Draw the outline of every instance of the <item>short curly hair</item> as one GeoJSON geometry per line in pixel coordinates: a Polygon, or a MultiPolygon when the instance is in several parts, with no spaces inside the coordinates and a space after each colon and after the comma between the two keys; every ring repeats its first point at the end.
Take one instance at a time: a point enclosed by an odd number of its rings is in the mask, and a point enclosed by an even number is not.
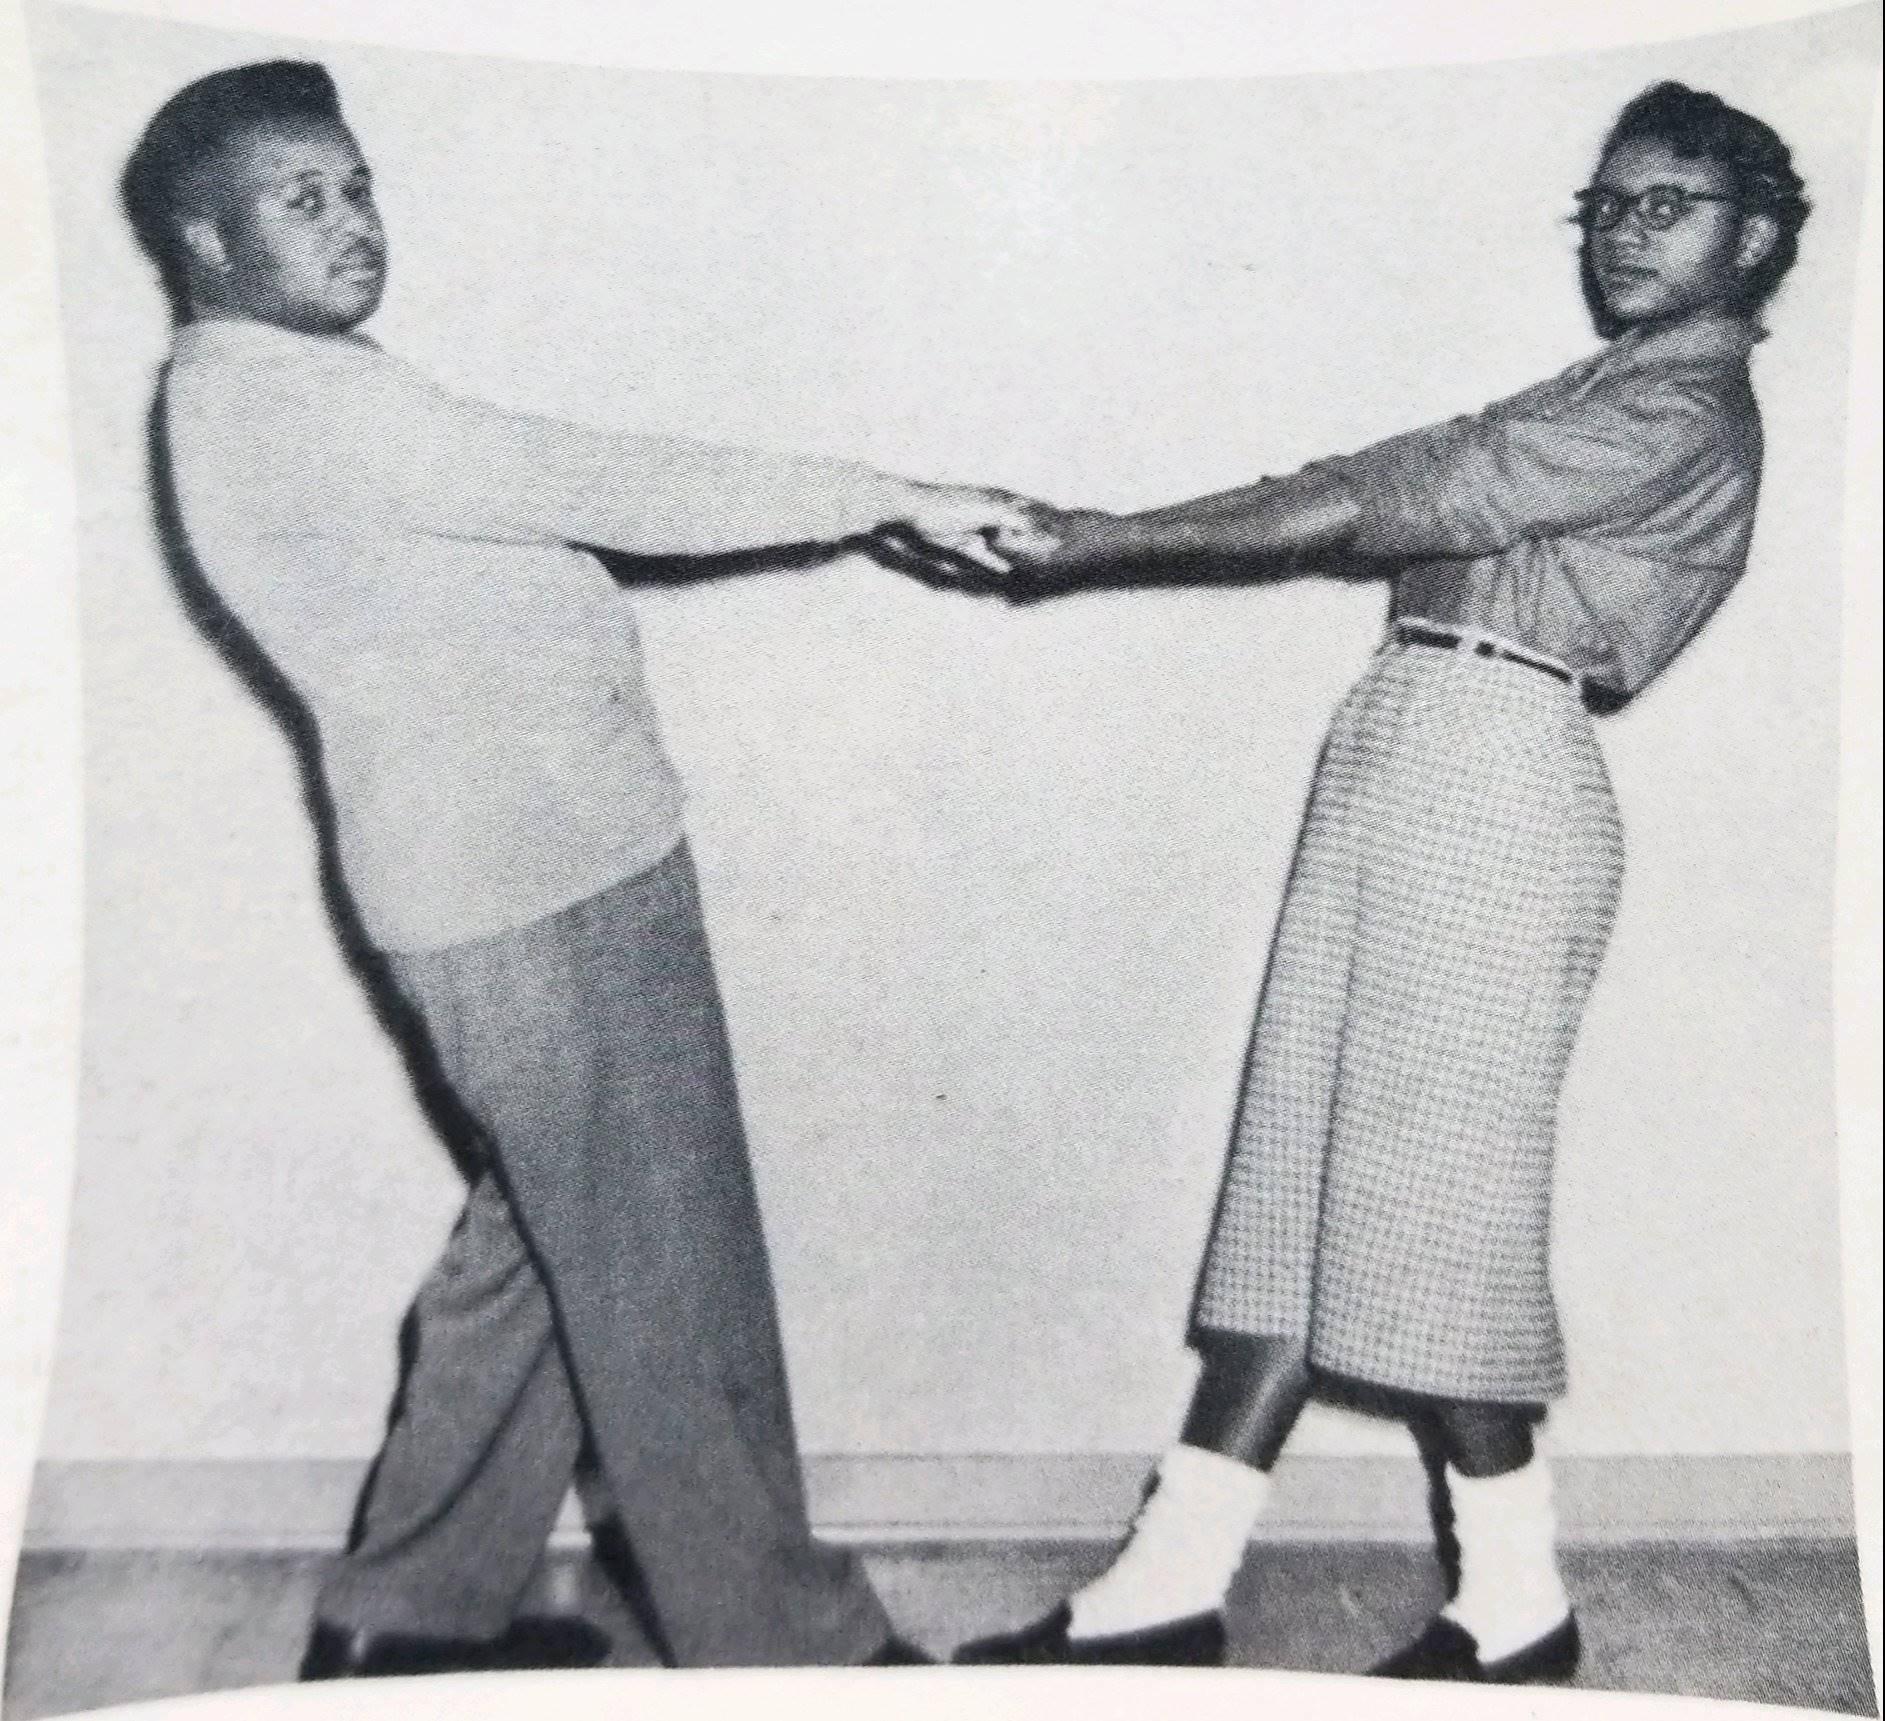
{"type": "MultiPolygon", "coordinates": [[[[1714,94],[1666,80],[1646,89],[1625,105],[1603,143],[1600,161],[1625,142],[1662,142],[1681,158],[1715,161],[1729,174],[1741,213],[1770,216],[1777,228],[1776,241],[1765,257],[1742,276],[1731,303],[1736,311],[1751,316],[1767,303],[1798,257],[1798,237],[1811,209],[1788,147],[1772,127],[1714,94]]],[[[1588,242],[1583,253],[1584,296],[1601,335],[1619,334],[1624,325],[1610,313],[1596,284],[1588,242]]]]}
{"type": "Polygon", "coordinates": [[[310,119],[343,123],[336,85],[325,67],[313,62],[279,60],[228,68],[197,80],[170,97],[150,121],[127,162],[119,187],[122,204],[137,241],[155,265],[179,322],[189,317],[188,258],[181,233],[189,179],[240,134],[279,122],[310,119]]]}

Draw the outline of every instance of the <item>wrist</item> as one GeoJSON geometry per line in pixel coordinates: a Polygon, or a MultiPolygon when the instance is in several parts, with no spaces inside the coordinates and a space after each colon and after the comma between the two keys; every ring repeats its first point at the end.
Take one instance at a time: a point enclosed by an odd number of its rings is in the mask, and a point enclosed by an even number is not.
{"type": "Polygon", "coordinates": [[[917,516],[926,486],[915,480],[866,469],[859,488],[855,529],[860,535],[868,535],[888,526],[911,524],[917,516]]]}

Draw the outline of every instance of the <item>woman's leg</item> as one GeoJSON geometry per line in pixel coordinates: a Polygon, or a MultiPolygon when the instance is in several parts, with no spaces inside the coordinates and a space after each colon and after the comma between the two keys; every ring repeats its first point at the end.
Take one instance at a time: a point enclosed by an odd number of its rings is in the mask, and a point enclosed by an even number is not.
{"type": "Polygon", "coordinates": [[[1459,1555],[1459,1583],[1438,1624],[1409,1649],[1376,1670],[1395,1677],[1477,1677],[1490,1666],[1497,1677],[1515,1674],[1529,1660],[1550,1664],[1524,1670],[1523,1678],[1553,1677],[1571,1671],[1577,1652],[1571,1608],[1556,1561],[1556,1525],[1548,1466],[1535,1449],[1533,1431],[1543,1409],[1532,1405],[1432,1400],[1417,1413],[1424,1432],[1444,1458],[1459,1555]]]}
{"type": "Polygon", "coordinates": [[[1192,1329],[1203,1367],[1179,1443],[1163,1457],[1131,1536],[1108,1571],[1069,1600],[1072,1640],[1113,1637],[1220,1611],[1269,1490],[1268,1473],[1300,1414],[1309,1391],[1308,1333],[1332,1101],[1339,1069],[1365,836],[1351,817],[1363,762],[1361,741],[1371,704],[1366,681],[1340,710],[1323,754],[1279,920],[1255,1022],[1227,1170],[1194,1304],[1192,1329]]]}
{"type": "Polygon", "coordinates": [[[1614,912],[1621,857],[1614,803],[1584,715],[1543,680],[1421,660],[1422,695],[1383,790],[1377,823],[1395,836],[1372,855],[1324,1209],[1325,1247],[1318,1258],[1316,1361],[1333,1372],[1430,1394],[1421,1416],[1445,1460],[1460,1560],[1459,1591],[1419,1643],[1378,1670],[1406,1678],[1560,1678],[1576,1661],[1576,1631],[1557,1566],[1549,1470],[1532,1448],[1538,1403],[1563,1392],[1565,1362],[1549,1277],[1549,1218],[1558,1100],[1576,1032],[1614,912]]]}
{"type": "Polygon", "coordinates": [[[1081,1662],[1216,1664],[1224,1657],[1223,1605],[1269,1491],[1269,1471],[1306,1403],[1310,1379],[1305,1339],[1247,1335],[1201,1328],[1191,1338],[1203,1366],[1178,1444],[1161,1459],[1131,1533],[1108,1569],[1053,1614],[1015,1633],[977,1640],[957,1651],[956,1660],[974,1663],[1081,1662]]]}
{"type": "Polygon", "coordinates": [[[1295,1338],[1244,1335],[1201,1329],[1192,1338],[1203,1367],[1178,1444],[1164,1456],[1130,1537],[1105,1573],[1069,1598],[1071,1640],[1109,1638],[1220,1613],[1270,1489],[1268,1474],[1302,1411],[1310,1387],[1306,1342],[1295,1338]]]}
{"type": "Polygon", "coordinates": [[[1535,1454],[1533,1428],[1542,1415],[1542,1407],[1533,1406],[1442,1400],[1433,1402],[1428,1415],[1450,1468],[1463,1478],[1487,1479],[1515,1472],[1533,1461],[1535,1454]]]}
{"type": "Polygon", "coordinates": [[[1226,1174],[1193,1306],[1192,1333],[1204,1366],[1180,1442],[1163,1457],[1131,1535],[1107,1573],[1069,1599],[1068,1607],[1015,1633],[979,1640],[958,1651],[956,1660],[974,1662],[1214,1661],[1222,1657],[1221,1605],[1269,1491],[1268,1470],[1299,1414],[1308,1388],[1307,1338],[1325,1154],[1344,1023],[1364,833],[1351,817],[1374,695],[1371,673],[1343,703],[1322,754],[1279,919],[1258,1009],[1226,1174]]]}
{"type": "Polygon", "coordinates": [[[1267,1472],[1274,1466],[1308,1399],[1311,1382],[1307,1343],[1301,1338],[1245,1335],[1202,1329],[1193,1338],[1203,1366],[1180,1437],[1183,1444],[1234,1459],[1257,1471],[1267,1472]]]}

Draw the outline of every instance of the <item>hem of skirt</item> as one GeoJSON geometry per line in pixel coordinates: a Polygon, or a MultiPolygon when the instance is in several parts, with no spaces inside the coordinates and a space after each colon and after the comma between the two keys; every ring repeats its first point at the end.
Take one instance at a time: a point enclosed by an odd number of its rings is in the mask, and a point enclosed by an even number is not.
{"type": "Polygon", "coordinates": [[[1237,1338],[1304,1341],[1306,1334],[1303,1324],[1260,1324],[1210,1319],[1194,1313],[1187,1324],[1187,1343],[1201,1336],[1214,1335],[1237,1338]]]}
{"type": "MultiPolygon", "coordinates": [[[[1568,1377],[1564,1368],[1515,1384],[1509,1375],[1498,1379],[1436,1376],[1381,1366],[1374,1362],[1345,1362],[1316,1341],[1312,1325],[1307,1334],[1310,1366],[1314,1371],[1348,1383],[1381,1391],[1467,1402],[1524,1405],[1554,1402],[1568,1394],[1568,1377]]],[[[1187,1323],[1187,1341],[1208,1332],[1243,1338],[1304,1341],[1306,1334],[1302,1322],[1229,1319],[1194,1310],[1187,1323]]]]}
{"type": "Polygon", "coordinates": [[[1508,1377],[1497,1380],[1453,1376],[1421,1375],[1418,1371],[1384,1368],[1372,1363],[1345,1362],[1318,1348],[1311,1340],[1310,1363],[1313,1370],[1336,1379],[1387,1392],[1470,1403],[1507,1404],[1517,1406],[1551,1403],[1566,1396],[1569,1381],[1563,1371],[1516,1384],[1508,1377]]]}

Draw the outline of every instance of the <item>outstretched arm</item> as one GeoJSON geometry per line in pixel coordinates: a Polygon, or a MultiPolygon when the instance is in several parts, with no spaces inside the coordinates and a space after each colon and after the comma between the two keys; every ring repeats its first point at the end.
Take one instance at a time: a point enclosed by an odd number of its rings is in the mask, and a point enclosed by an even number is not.
{"type": "Polygon", "coordinates": [[[315,483],[248,487],[283,496],[278,517],[251,522],[263,530],[302,530],[340,514],[353,522],[390,522],[422,534],[501,542],[575,542],[644,557],[728,556],[780,546],[840,546],[892,524],[952,558],[987,572],[1006,573],[1008,542],[1043,545],[1037,514],[1019,499],[997,490],[908,480],[853,462],[658,436],[613,434],[451,395],[381,354],[338,352],[326,360],[336,374],[317,392],[295,377],[257,379],[251,392],[271,434],[246,437],[231,454],[315,475],[315,483]]]}
{"type": "Polygon", "coordinates": [[[1286,478],[1276,478],[1135,514],[1076,513],[1057,517],[1053,527],[1061,542],[1046,555],[1021,557],[1024,567],[1052,577],[1106,564],[1145,562],[1194,563],[1203,577],[1234,579],[1274,577],[1290,572],[1311,554],[1346,549],[1360,521],[1360,508],[1351,490],[1331,473],[1312,467],[1286,478]]]}
{"type": "Polygon", "coordinates": [[[1049,553],[1020,555],[1021,570],[1044,590],[1078,585],[1106,570],[1156,563],[1199,579],[1249,580],[1283,576],[1321,556],[1365,559],[1389,567],[1411,559],[1469,559],[1499,554],[1519,542],[1599,529],[1661,507],[1693,481],[1698,464],[1722,457],[1722,418],[1711,391],[1685,372],[1672,371],[1645,377],[1626,372],[1574,395],[1534,389],[1475,415],[1448,420],[1373,445],[1356,454],[1317,462],[1292,475],[1134,515],[1075,513],[1054,527],[1061,543],[1049,553]]]}

